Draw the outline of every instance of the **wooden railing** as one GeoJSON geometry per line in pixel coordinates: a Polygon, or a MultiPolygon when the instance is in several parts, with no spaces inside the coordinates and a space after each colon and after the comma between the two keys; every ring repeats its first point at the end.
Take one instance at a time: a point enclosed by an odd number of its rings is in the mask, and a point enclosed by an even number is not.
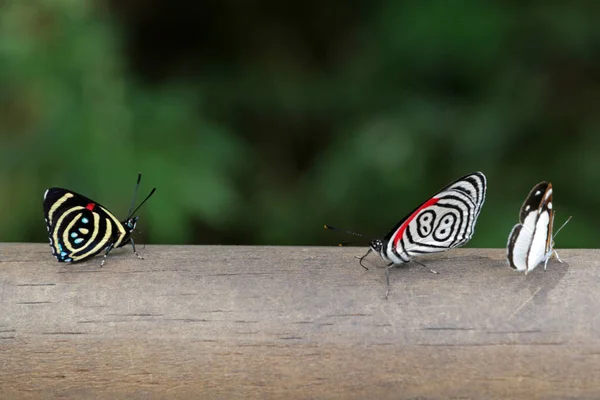
{"type": "Polygon", "coordinates": [[[48,244],[0,244],[0,398],[128,398],[202,399],[211,398],[351,399],[452,398],[600,398],[600,250],[559,250],[563,265],[552,259],[545,273],[542,266],[526,277],[508,268],[503,249],[459,249],[419,259],[440,274],[436,275],[413,263],[391,271],[391,294],[385,299],[385,272],[377,255],[369,256],[370,271],[363,270],[353,256],[363,254],[364,248],[191,246],[148,246],[141,252],[146,260],[137,260],[128,248],[112,252],[102,269],[99,258],[75,265],[60,264],[52,257],[48,244]]]}

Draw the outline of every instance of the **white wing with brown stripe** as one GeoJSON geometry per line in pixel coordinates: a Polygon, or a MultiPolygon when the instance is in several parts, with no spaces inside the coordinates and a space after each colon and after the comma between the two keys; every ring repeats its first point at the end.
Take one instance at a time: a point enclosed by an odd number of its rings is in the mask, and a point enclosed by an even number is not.
{"type": "MultiPolygon", "coordinates": [[[[529,273],[543,262],[545,270],[550,257],[554,254],[558,260],[562,262],[553,247],[554,243],[552,234],[554,217],[553,198],[553,190],[550,182],[539,182],[530,192],[520,210],[519,223],[514,226],[509,236],[507,247],[507,257],[509,265],[514,269],[521,272],[529,273]]],[[[570,217],[564,225],[568,222],[570,217]]]]}

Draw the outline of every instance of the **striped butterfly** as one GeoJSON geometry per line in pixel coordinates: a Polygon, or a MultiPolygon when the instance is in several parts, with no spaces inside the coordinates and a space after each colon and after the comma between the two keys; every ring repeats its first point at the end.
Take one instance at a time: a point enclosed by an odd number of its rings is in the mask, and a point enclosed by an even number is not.
{"type": "Polygon", "coordinates": [[[444,188],[419,206],[398,223],[383,239],[371,240],[369,249],[365,255],[359,258],[361,266],[365,267],[362,263],[363,259],[372,251],[378,253],[387,264],[386,269],[387,297],[389,290],[389,267],[410,262],[414,257],[426,254],[440,252],[463,245],[470,240],[474,232],[474,228],[485,199],[486,189],[486,176],[480,172],[475,172],[459,179],[444,188]]]}
{"type": "Polygon", "coordinates": [[[153,195],[156,189],[154,188],[142,203],[134,210],[135,199],[141,179],[141,174],[139,174],[131,206],[127,218],[121,222],[109,211],[100,204],[72,191],[60,188],[51,188],[45,191],[43,206],[50,244],[53,254],[59,262],[79,262],[90,258],[105,250],[105,254],[100,266],[104,265],[107,256],[113,248],[119,248],[131,242],[136,257],[143,259],[137,252],[131,235],[135,228],[139,217],[134,217],[135,212],[153,195]]]}
{"type": "MultiPolygon", "coordinates": [[[[562,263],[557,253],[554,249],[553,230],[554,214],[553,203],[553,190],[550,182],[541,182],[534,186],[525,200],[520,210],[519,223],[514,226],[509,236],[507,247],[507,258],[510,266],[517,271],[528,273],[534,269],[543,262],[545,271],[548,262],[553,254],[562,263]]],[[[562,229],[570,219],[570,217],[556,233],[562,229]]]]}

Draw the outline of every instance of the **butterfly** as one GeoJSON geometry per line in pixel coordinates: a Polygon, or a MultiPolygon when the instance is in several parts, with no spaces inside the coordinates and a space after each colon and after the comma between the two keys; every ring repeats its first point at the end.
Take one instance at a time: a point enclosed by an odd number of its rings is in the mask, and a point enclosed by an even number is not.
{"type": "MultiPolygon", "coordinates": [[[[389,291],[389,267],[410,262],[413,258],[421,255],[439,252],[463,245],[470,240],[474,232],[474,228],[485,199],[487,184],[485,175],[479,171],[462,177],[444,188],[419,206],[405,217],[382,239],[375,239],[370,242],[370,247],[366,254],[359,258],[361,266],[365,268],[361,261],[372,251],[378,253],[387,264],[386,268],[387,296],[389,291]]],[[[336,228],[325,226],[330,229],[336,228]]]]}
{"type": "MultiPolygon", "coordinates": [[[[544,270],[546,270],[547,263],[553,254],[561,262],[557,252],[553,249],[554,241],[552,236],[554,219],[553,198],[553,190],[550,182],[541,182],[534,186],[525,200],[520,210],[519,223],[514,226],[509,236],[507,247],[507,258],[510,266],[517,271],[528,273],[537,267],[540,263],[544,262],[544,270]]],[[[564,227],[571,217],[570,216],[556,234],[564,227]]]]}
{"type": "Polygon", "coordinates": [[[143,259],[137,252],[131,235],[135,228],[139,217],[132,215],[155,193],[155,187],[142,203],[134,210],[135,199],[141,179],[141,174],[139,174],[131,206],[127,218],[121,222],[113,214],[100,204],[84,196],[69,190],[60,188],[49,188],[44,195],[43,208],[52,252],[58,261],[67,263],[84,261],[96,255],[104,249],[105,253],[100,266],[104,265],[106,258],[112,249],[131,243],[134,253],[138,258],[143,259]]]}

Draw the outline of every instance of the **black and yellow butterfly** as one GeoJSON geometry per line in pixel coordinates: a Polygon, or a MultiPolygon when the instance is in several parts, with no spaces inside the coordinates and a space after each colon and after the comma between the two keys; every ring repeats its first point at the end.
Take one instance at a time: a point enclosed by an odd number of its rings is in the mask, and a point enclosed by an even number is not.
{"type": "Polygon", "coordinates": [[[103,266],[107,256],[112,249],[131,243],[136,256],[141,259],[135,248],[134,242],[131,235],[135,228],[139,217],[134,217],[135,212],[152,196],[156,189],[154,188],[142,203],[132,212],[141,178],[139,173],[131,206],[127,217],[122,223],[110,212],[100,204],[72,191],[60,188],[51,188],[45,191],[43,206],[52,252],[59,262],[79,262],[90,258],[105,250],[104,257],[101,264],[103,266]]]}

